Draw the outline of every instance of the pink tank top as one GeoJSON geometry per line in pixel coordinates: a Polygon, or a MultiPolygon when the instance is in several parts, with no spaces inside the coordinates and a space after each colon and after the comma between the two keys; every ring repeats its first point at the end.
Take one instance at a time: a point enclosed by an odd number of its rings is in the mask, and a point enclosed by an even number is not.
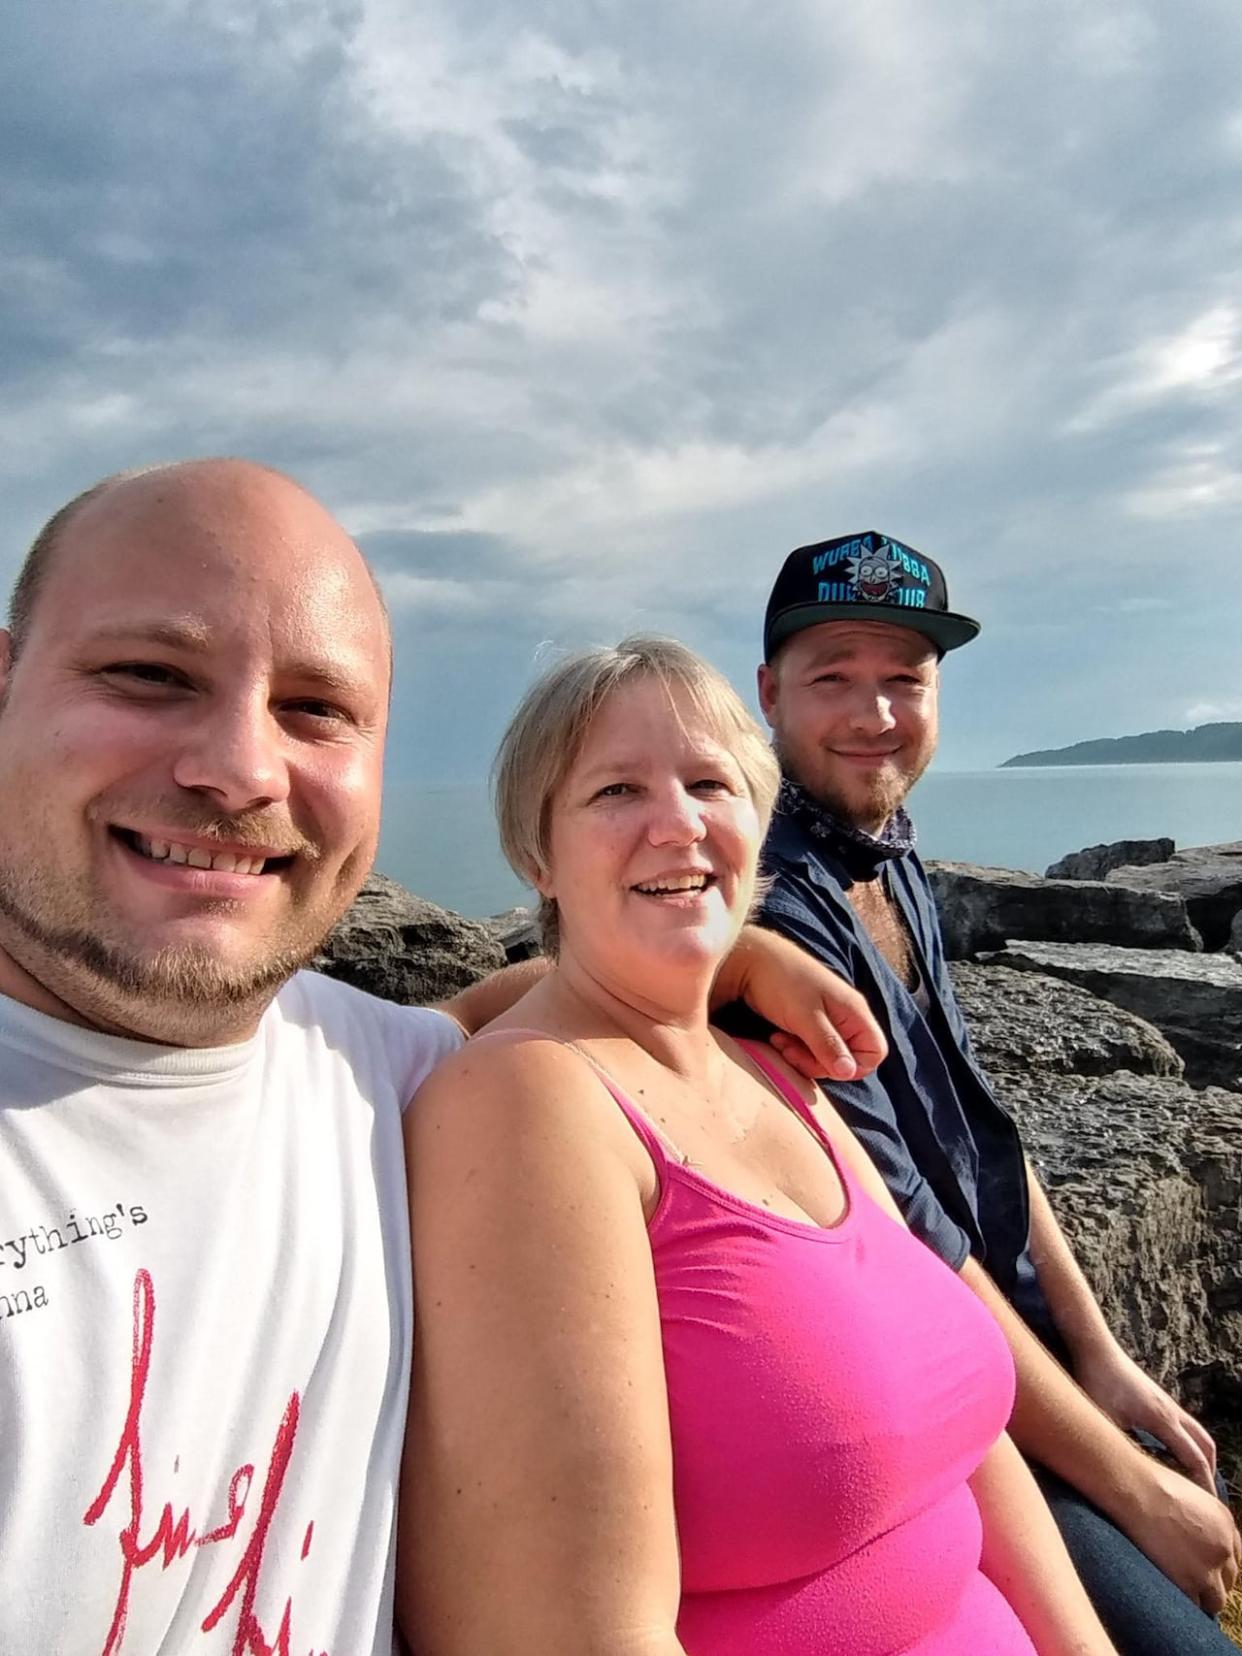
{"type": "Polygon", "coordinates": [[[654,1161],[661,1193],[649,1226],[667,1377],[682,1580],[678,1635],[691,1656],[1034,1656],[1034,1647],[1006,1600],[980,1571],[981,1522],[967,1479],[1005,1426],[1015,1394],[1012,1361],[999,1328],[984,1306],[933,1253],[887,1216],[856,1182],[799,1094],[753,1044],[749,1055],[833,1158],[848,1200],[846,1216],[832,1229],[776,1215],[723,1189],[671,1155],[644,1115],[602,1071],[598,1072],[654,1161]]]}

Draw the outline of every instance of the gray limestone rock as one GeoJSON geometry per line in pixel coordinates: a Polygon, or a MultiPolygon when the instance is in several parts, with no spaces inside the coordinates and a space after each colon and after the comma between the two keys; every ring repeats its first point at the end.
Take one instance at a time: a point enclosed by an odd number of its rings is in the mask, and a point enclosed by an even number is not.
{"type": "Polygon", "coordinates": [[[501,944],[510,963],[535,957],[543,953],[542,938],[536,909],[519,906],[489,918],[483,922],[501,944]]]}
{"type": "Polygon", "coordinates": [[[927,864],[949,959],[966,959],[980,951],[999,948],[1006,938],[1019,937],[1066,942],[1107,942],[1138,948],[1194,950],[1202,946],[1180,897],[1155,890],[1142,891],[1098,881],[1050,880],[1028,873],[955,862],[934,862],[927,864]]]}
{"type": "Polygon", "coordinates": [[[1175,1079],[1119,1072],[1105,1077],[1051,1076],[1037,1070],[1027,1074],[999,1070],[994,1077],[999,1096],[1019,1119],[1027,1149],[1110,1324],[1128,1350],[1161,1382],[1209,1413],[1235,1418],[1242,1405],[1242,1096],[1216,1089],[1198,1092],[1175,1079]]]}
{"type": "Polygon", "coordinates": [[[1119,867],[1108,874],[1105,882],[1150,894],[1171,893],[1183,897],[1191,921],[1203,938],[1204,946],[1211,950],[1223,949],[1229,941],[1234,916],[1242,909],[1242,841],[1213,846],[1190,848],[1174,853],[1167,861],[1142,868],[1119,867]]]}
{"type": "Polygon", "coordinates": [[[1033,972],[1016,971],[1002,966],[955,962],[950,973],[978,1058],[988,1072],[1011,1071],[1021,1074],[1036,1070],[1058,1075],[1099,1076],[1122,1069],[1144,1075],[1181,1078],[1184,1064],[1172,1046],[1151,1024],[1071,984],[1033,972]]]}
{"type": "MultiPolygon", "coordinates": [[[[1178,1060],[1159,1033],[1139,1017],[1099,1000],[1082,988],[1041,975],[998,965],[959,963],[951,971],[976,1049],[1002,1103],[1014,1113],[1051,1203],[1115,1333],[1140,1364],[1200,1413],[1229,1443],[1242,1414],[1242,1095],[1213,1088],[1198,1092],[1177,1077],[1178,1060]]],[[[1231,1460],[1226,1475],[1242,1472],[1231,1460]]]]}
{"type": "Polygon", "coordinates": [[[425,1004],[448,997],[507,963],[504,947],[484,923],[469,920],[418,897],[384,875],[372,873],[350,910],[332,933],[314,963],[315,968],[379,996],[405,1004],[425,1004]]]}
{"type": "MultiPolygon", "coordinates": [[[[956,963],[951,974],[979,1056],[1002,1102],[1018,1119],[1026,1148],[1112,1329],[1138,1362],[1205,1419],[1221,1440],[1225,1476],[1238,1479],[1242,1465],[1229,1446],[1242,1443],[1242,1146],[1242,1094],[1211,1088],[1198,1092],[1178,1078],[1178,1058],[1151,1024],[1071,983],[1035,971],[1036,945],[1027,945],[1024,965],[956,963]]],[[[1168,956],[1174,966],[1190,967],[1207,961],[1180,951],[1168,956]]],[[[1095,954],[1133,954],[1141,962],[1162,959],[1148,952],[1092,950],[1095,954]]],[[[1045,944],[1038,952],[1063,959],[1066,948],[1045,944]]]]}
{"type": "Polygon", "coordinates": [[[1088,847],[1069,854],[1048,867],[1045,872],[1048,879],[1103,880],[1113,869],[1123,866],[1141,866],[1168,861],[1174,855],[1175,843],[1170,837],[1140,840],[1125,840],[1088,847]]]}
{"type": "Polygon", "coordinates": [[[1009,940],[1003,952],[987,954],[984,960],[1014,969],[1061,978],[1155,1025],[1185,1060],[1187,1080],[1197,1086],[1216,1085],[1242,1088],[1242,965],[1227,954],[1192,954],[1179,950],[1138,950],[1100,944],[1009,940]]]}

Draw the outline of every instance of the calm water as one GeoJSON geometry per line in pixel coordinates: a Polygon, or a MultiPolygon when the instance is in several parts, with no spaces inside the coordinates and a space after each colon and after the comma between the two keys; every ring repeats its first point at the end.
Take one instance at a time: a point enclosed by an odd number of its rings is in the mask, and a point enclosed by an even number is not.
{"type": "MultiPolygon", "coordinates": [[[[918,824],[920,851],[927,856],[1042,872],[1049,863],[1083,846],[1125,838],[1172,837],[1179,847],[1242,840],[1242,762],[1192,765],[1137,765],[928,773],[915,790],[910,806],[918,824]]],[[[467,915],[484,916],[530,901],[530,893],[510,872],[499,854],[486,787],[482,784],[420,788],[396,782],[389,787],[378,866],[422,895],[467,915]]]]}

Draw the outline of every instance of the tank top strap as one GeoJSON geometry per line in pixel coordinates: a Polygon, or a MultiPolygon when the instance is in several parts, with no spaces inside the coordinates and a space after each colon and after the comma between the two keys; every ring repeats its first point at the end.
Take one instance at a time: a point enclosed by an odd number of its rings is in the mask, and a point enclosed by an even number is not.
{"type": "Polygon", "coordinates": [[[652,1159],[662,1184],[667,1167],[682,1165],[685,1159],[633,1102],[609,1073],[587,1052],[575,1042],[564,1040],[534,1027],[511,1027],[477,1034],[470,1038],[470,1045],[482,1042],[545,1040],[563,1046],[577,1055],[593,1072],[611,1096],[652,1159]]]}
{"type": "Polygon", "coordinates": [[[764,1075],[779,1094],[825,1147],[840,1170],[841,1163],[829,1136],[801,1092],[773,1061],[764,1043],[748,1039],[735,1038],[736,1043],[764,1075]]]}

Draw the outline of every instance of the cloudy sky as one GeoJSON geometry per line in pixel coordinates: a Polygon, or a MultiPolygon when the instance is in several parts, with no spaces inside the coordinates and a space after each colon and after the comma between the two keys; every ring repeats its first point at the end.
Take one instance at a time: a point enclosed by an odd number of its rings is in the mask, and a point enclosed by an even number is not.
{"type": "Polygon", "coordinates": [[[0,32],[0,576],[8,580],[37,525],[63,500],[109,470],[185,455],[240,452],[289,469],[333,507],[376,561],[397,619],[400,681],[391,769],[401,777],[481,777],[514,699],[545,652],[649,627],[682,635],[750,688],[767,586],[790,546],[874,527],[942,560],[955,606],[983,618],[982,638],[947,664],[945,767],[987,766],[1020,749],[1242,714],[1242,11],[1233,0],[617,0],[415,3],[410,0],[45,0],[8,8],[0,32]]]}

